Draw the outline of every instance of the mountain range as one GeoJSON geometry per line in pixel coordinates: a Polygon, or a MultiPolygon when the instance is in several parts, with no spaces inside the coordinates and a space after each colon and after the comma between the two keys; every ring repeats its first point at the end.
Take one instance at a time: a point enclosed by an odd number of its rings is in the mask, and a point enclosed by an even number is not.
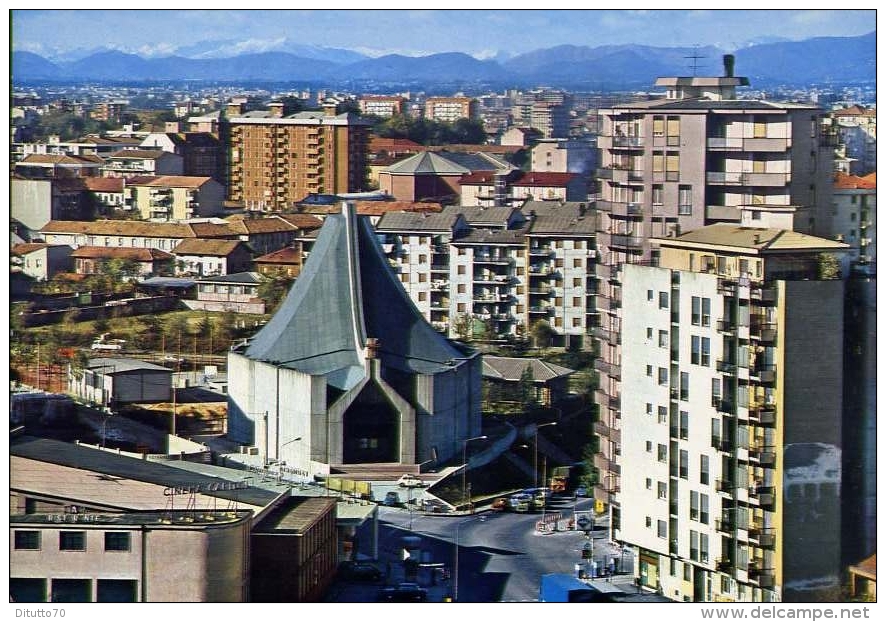
{"type": "MultiPolygon", "coordinates": [[[[466,54],[455,52],[416,57],[393,55],[371,58],[349,50],[291,45],[284,51],[265,51],[218,57],[223,52],[247,47],[232,41],[214,41],[182,48],[191,55],[149,58],[107,49],[75,59],[54,62],[33,53],[19,50],[12,53],[12,77],[15,84],[43,81],[107,81],[130,82],[160,80],[267,81],[373,85],[394,84],[524,86],[541,84],[602,90],[649,87],[657,77],[665,75],[722,75],[721,58],[725,51],[715,47],[658,47],[639,45],[589,46],[563,45],[529,52],[504,60],[479,60],[466,54]]],[[[736,56],[736,75],[748,77],[754,86],[763,87],[774,84],[853,83],[876,82],[876,32],[856,37],[824,37],[792,42],[778,41],[757,44],[731,52],[736,56]]]]}

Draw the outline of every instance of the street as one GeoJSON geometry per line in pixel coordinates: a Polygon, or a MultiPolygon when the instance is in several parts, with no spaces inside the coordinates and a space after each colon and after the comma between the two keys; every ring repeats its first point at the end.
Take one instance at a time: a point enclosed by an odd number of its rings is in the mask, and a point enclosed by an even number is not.
{"type": "MultiPolygon", "coordinates": [[[[380,507],[379,567],[390,570],[389,583],[404,579],[403,562],[404,537],[419,537],[417,546],[411,554],[426,566],[419,570],[416,580],[429,589],[429,600],[442,600],[447,596],[459,602],[533,602],[537,600],[540,576],[547,573],[575,573],[574,564],[581,561],[581,551],[587,540],[583,531],[568,530],[540,533],[535,530],[536,524],[542,517],[541,513],[482,512],[469,516],[446,516],[414,513],[411,518],[406,509],[380,507]],[[442,564],[449,572],[449,578],[442,580],[429,564],[442,564]],[[458,566],[456,573],[456,541],[458,566]]],[[[601,564],[621,555],[620,547],[609,543],[602,518],[600,524],[593,533],[594,556],[601,564]]],[[[592,510],[593,500],[554,499],[547,513],[560,512],[563,527],[574,511],[592,510]]],[[[335,599],[341,602],[366,598],[372,591],[361,585],[357,591],[338,589],[335,599]]],[[[619,559],[622,570],[630,570],[628,560],[619,559]]],[[[368,538],[361,538],[360,552],[364,553],[368,538]]]]}

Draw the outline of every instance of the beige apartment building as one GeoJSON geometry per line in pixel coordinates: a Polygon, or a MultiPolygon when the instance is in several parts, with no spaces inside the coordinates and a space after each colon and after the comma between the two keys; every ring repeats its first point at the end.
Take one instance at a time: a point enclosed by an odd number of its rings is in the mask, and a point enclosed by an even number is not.
{"type": "Polygon", "coordinates": [[[746,227],[721,223],[707,226],[677,237],[654,239],[662,247],[659,266],[625,265],[622,274],[621,359],[608,372],[620,380],[620,418],[601,408],[598,429],[611,428],[608,438],[621,440],[616,465],[597,464],[602,473],[620,475],[613,495],[620,512],[612,536],[634,549],[638,583],[677,601],[797,602],[838,600],[842,578],[841,550],[844,282],[838,274],[822,275],[822,254],[837,258],[849,251],[846,244],[781,229],[746,227]]]}
{"type": "Polygon", "coordinates": [[[283,105],[271,105],[269,110],[229,114],[224,126],[229,146],[228,179],[228,199],[243,204],[248,210],[277,211],[290,208],[311,193],[334,194],[364,190],[369,124],[351,114],[336,114],[333,106],[321,112],[301,112],[284,116],[283,105]]]}
{"type": "Polygon", "coordinates": [[[426,119],[443,122],[454,122],[462,118],[475,119],[479,118],[479,105],[477,100],[469,97],[429,97],[425,102],[424,114],[426,119]]]}
{"type": "Polygon", "coordinates": [[[830,196],[833,151],[819,127],[823,111],[813,106],[736,98],[736,88],[748,84],[747,78],[733,76],[733,58],[724,58],[725,71],[722,77],[661,77],[656,84],[666,89],[666,97],[601,109],[602,131],[597,143],[600,148],[600,199],[595,203],[599,216],[596,238],[599,255],[597,275],[599,330],[610,338],[600,340],[600,385],[596,399],[602,417],[612,425],[600,428],[599,482],[595,490],[595,498],[611,505],[613,530],[619,530],[619,507],[614,493],[620,488],[619,460],[623,409],[619,397],[624,394],[618,372],[623,347],[619,343],[623,313],[622,278],[624,265],[656,263],[659,254],[650,239],[676,236],[714,222],[739,223],[744,217],[751,226],[774,226],[832,238],[830,196]]]}
{"type": "Polygon", "coordinates": [[[136,210],[144,220],[162,221],[179,221],[199,217],[217,216],[223,213],[224,190],[223,186],[210,177],[180,176],[147,176],[130,179],[123,190],[124,200],[124,209],[136,210]]]}

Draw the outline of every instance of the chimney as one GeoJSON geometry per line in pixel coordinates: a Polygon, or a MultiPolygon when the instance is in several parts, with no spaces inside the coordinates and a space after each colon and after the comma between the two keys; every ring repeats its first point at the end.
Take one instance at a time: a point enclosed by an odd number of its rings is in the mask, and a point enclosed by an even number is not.
{"type": "Polygon", "coordinates": [[[337,106],[335,102],[324,102],[322,106],[322,111],[323,109],[324,116],[328,116],[332,117],[337,115],[337,106]]]}
{"type": "Polygon", "coordinates": [[[233,117],[240,116],[243,112],[243,108],[242,104],[238,103],[231,102],[226,105],[226,115],[229,117],[233,117]]]}
{"type": "Polygon", "coordinates": [[[734,77],[734,71],[735,59],[734,55],[730,54],[725,54],[723,58],[724,71],[725,77],[734,77]]]}
{"type": "Polygon", "coordinates": [[[282,118],[284,115],[284,104],[281,102],[271,102],[268,106],[270,112],[271,118],[282,118]]]}
{"type": "Polygon", "coordinates": [[[760,244],[761,239],[760,234],[754,234],[754,244],[756,245],[760,244]]]}

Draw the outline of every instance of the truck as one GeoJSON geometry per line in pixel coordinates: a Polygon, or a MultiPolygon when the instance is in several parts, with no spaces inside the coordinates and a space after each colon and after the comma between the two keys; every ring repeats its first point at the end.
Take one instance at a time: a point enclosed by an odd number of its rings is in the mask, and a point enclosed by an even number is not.
{"type": "Polygon", "coordinates": [[[550,490],[554,493],[564,493],[571,492],[574,488],[576,484],[574,475],[576,470],[573,466],[561,466],[553,469],[550,481],[550,490]]]}
{"type": "Polygon", "coordinates": [[[561,603],[574,602],[613,602],[612,597],[602,592],[593,586],[583,582],[572,575],[564,573],[552,573],[541,576],[539,592],[539,602],[557,602],[561,603]]]}

